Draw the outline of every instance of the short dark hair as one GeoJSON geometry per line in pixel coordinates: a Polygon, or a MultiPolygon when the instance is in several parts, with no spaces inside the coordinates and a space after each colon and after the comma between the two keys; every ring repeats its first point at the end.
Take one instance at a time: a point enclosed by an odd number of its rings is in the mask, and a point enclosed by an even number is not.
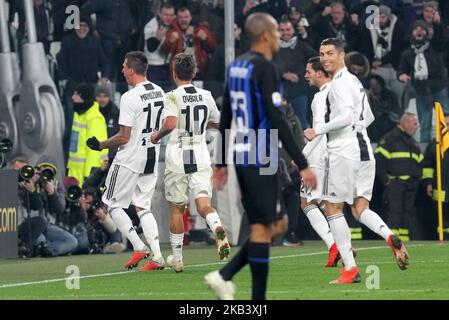
{"type": "Polygon", "coordinates": [[[186,7],[184,6],[179,8],[178,7],[177,13],[182,12],[189,11],[190,14],[190,10],[186,7]]]}
{"type": "Polygon", "coordinates": [[[345,42],[337,38],[326,38],[328,39],[324,39],[321,43],[321,46],[330,45],[334,45],[338,52],[344,52],[345,46],[346,45],[345,42]]]}
{"type": "Polygon", "coordinates": [[[195,70],[196,65],[192,55],[191,55],[184,53],[180,53],[176,55],[175,56],[173,60],[173,69],[177,77],[181,80],[187,81],[192,79],[193,74],[195,70]]]}
{"type": "Polygon", "coordinates": [[[132,69],[137,73],[135,74],[146,76],[147,72],[148,65],[148,61],[144,53],[140,51],[131,51],[133,52],[128,52],[125,56],[126,61],[128,68],[132,69]]]}
{"type": "Polygon", "coordinates": [[[162,9],[175,9],[174,5],[172,3],[168,2],[165,2],[161,4],[159,8],[159,11],[162,11],[162,9]]]}
{"type": "Polygon", "coordinates": [[[292,22],[291,21],[288,17],[282,17],[280,21],[279,20],[279,24],[283,23],[284,24],[288,23],[292,25],[293,26],[292,22]]]}
{"type": "Polygon", "coordinates": [[[310,64],[311,64],[312,69],[316,72],[320,71],[328,78],[330,77],[327,71],[326,72],[320,60],[320,57],[316,56],[318,57],[313,57],[309,59],[307,63],[310,64]]]}

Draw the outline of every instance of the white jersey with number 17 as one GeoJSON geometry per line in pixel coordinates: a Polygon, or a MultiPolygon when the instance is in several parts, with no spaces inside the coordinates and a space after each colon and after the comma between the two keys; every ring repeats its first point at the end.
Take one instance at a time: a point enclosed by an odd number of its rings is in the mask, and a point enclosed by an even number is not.
{"type": "Polygon", "coordinates": [[[218,124],[220,119],[220,114],[210,91],[201,89],[189,84],[181,86],[167,94],[167,111],[164,116],[173,116],[177,117],[177,127],[170,135],[169,141],[166,150],[165,160],[167,169],[173,172],[180,173],[190,173],[200,171],[206,168],[210,168],[211,162],[206,140],[206,129],[209,122],[218,124]]]}
{"type": "Polygon", "coordinates": [[[160,145],[151,143],[150,138],[152,130],[158,130],[161,124],[165,101],[165,93],[160,87],[153,83],[146,81],[137,85],[126,93],[122,95],[120,105],[119,125],[131,127],[131,133],[129,142],[119,147],[113,163],[127,168],[136,173],[154,173],[156,164],[158,160],[160,145]]]}

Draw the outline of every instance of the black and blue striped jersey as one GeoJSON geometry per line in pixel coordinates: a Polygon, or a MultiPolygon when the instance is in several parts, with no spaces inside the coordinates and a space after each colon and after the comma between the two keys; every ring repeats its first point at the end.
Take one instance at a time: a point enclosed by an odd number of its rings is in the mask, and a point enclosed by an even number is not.
{"type": "MultiPolygon", "coordinates": [[[[220,124],[221,137],[225,137],[226,129],[235,129],[234,161],[237,166],[254,166],[258,167],[271,166],[267,161],[278,160],[270,157],[274,149],[279,147],[279,141],[270,135],[270,130],[275,129],[278,137],[301,171],[307,167],[307,162],[297,144],[283,113],[280,109],[281,104],[280,83],[279,74],[274,64],[259,53],[251,51],[236,58],[228,68],[227,79],[220,124]]],[[[217,165],[225,165],[226,149],[227,144],[222,143],[222,153],[218,152],[217,165]]]]}

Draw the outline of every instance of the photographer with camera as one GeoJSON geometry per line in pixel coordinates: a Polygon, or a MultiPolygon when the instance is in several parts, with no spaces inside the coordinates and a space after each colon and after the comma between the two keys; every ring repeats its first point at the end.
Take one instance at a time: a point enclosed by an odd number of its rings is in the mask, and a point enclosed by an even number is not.
{"type": "Polygon", "coordinates": [[[86,253],[92,254],[101,253],[119,253],[125,250],[126,246],[122,242],[122,237],[120,232],[112,220],[110,216],[106,215],[100,199],[101,195],[98,189],[91,187],[80,189],[75,181],[69,181],[65,181],[67,199],[71,199],[68,203],[67,209],[69,212],[69,219],[72,232],[78,240],[78,247],[76,251],[77,254],[86,253]]]}
{"type": "Polygon", "coordinates": [[[19,200],[20,198],[18,219],[19,231],[20,255],[31,256],[42,256],[44,257],[66,255],[74,251],[78,244],[77,240],[71,234],[55,225],[57,218],[63,211],[65,205],[62,199],[64,195],[56,181],[57,173],[55,162],[48,157],[41,157],[35,169],[27,163],[27,159],[20,157],[13,160],[13,167],[19,171],[19,200]]]}

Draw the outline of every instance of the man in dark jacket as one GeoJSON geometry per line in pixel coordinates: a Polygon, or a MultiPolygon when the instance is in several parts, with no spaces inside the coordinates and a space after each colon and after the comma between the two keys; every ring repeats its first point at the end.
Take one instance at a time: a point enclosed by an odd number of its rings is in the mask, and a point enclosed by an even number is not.
{"type": "Polygon", "coordinates": [[[361,51],[367,56],[371,63],[372,72],[381,76],[385,81],[386,87],[394,92],[398,98],[401,98],[404,88],[404,84],[398,81],[397,76],[397,69],[399,65],[401,54],[407,45],[405,36],[406,32],[406,26],[396,15],[392,14],[391,9],[382,4],[379,8],[379,28],[365,29],[363,35],[361,42],[361,51]]]}
{"type": "Polygon", "coordinates": [[[394,93],[386,88],[384,79],[377,75],[372,75],[369,79],[368,99],[375,119],[373,123],[367,128],[371,142],[377,143],[381,137],[394,128],[399,123],[399,119],[402,112],[399,106],[398,100],[394,93]]]}
{"type": "Polygon", "coordinates": [[[81,14],[80,23],[80,28],[75,30],[75,32],[64,37],[61,45],[61,49],[57,56],[58,64],[62,79],[67,79],[67,83],[64,91],[65,117],[66,129],[64,137],[64,150],[68,149],[73,117],[73,109],[72,96],[78,84],[85,83],[95,84],[99,81],[98,74],[100,70],[102,77],[102,82],[106,82],[112,76],[111,69],[101,45],[100,41],[97,37],[90,33],[90,17],[81,14]]]}
{"type": "Polygon", "coordinates": [[[385,187],[384,194],[384,206],[383,211],[386,216],[386,222],[390,227],[393,233],[399,234],[402,240],[409,240],[409,228],[410,222],[414,217],[414,206],[416,193],[420,183],[422,175],[422,162],[424,157],[417,142],[414,140],[413,135],[419,127],[419,123],[415,114],[410,113],[406,113],[401,117],[400,124],[384,136],[379,142],[379,144],[375,151],[376,165],[376,175],[385,187]]]}
{"type": "Polygon", "coordinates": [[[307,94],[308,87],[304,78],[306,66],[308,59],[317,55],[315,50],[305,42],[301,41],[296,35],[292,23],[287,18],[279,23],[279,28],[281,35],[280,49],[275,57],[274,62],[281,73],[282,81],[285,91],[287,100],[292,106],[297,116],[300,120],[303,129],[310,127],[307,94]]]}
{"type": "Polygon", "coordinates": [[[447,74],[441,52],[444,48],[442,43],[429,38],[429,27],[426,22],[419,20],[414,23],[412,30],[411,46],[402,53],[400,64],[398,68],[398,79],[406,84],[410,81],[417,94],[416,99],[417,109],[421,127],[421,142],[429,143],[431,139],[432,119],[432,113],[435,99],[440,102],[445,112],[449,111],[447,80],[447,74]]]}
{"type": "MultiPolygon", "coordinates": [[[[96,95],[96,100],[100,107],[100,111],[103,115],[105,119],[107,127],[107,133],[108,139],[118,133],[119,129],[119,123],[118,125],[119,117],[119,109],[116,104],[112,101],[111,96],[111,92],[110,88],[106,85],[101,85],[96,88],[95,97],[96,95]]],[[[109,157],[113,157],[116,153],[117,149],[112,149],[112,147],[109,151],[109,157]]]]}
{"type": "Polygon", "coordinates": [[[313,27],[316,31],[316,40],[315,47],[318,48],[322,40],[329,38],[338,38],[346,43],[345,51],[349,52],[350,51],[358,50],[361,31],[360,25],[352,22],[348,17],[344,5],[339,2],[332,2],[330,5],[330,9],[323,12],[322,16],[317,20],[317,24],[313,27]]]}
{"type": "Polygon", "coordinates": [[[127,0],[89,0],[81,7],[81,12],[87,15],[96,14],[96,30],[100,36],[102,47],[109,62],[113,67],[113,78],[116,82],[123,83],[120,92],[127,90],[126,82],[121,72],[123,60],[126,53],[136,49],[139,35],[137,22],[139,14],[135,1],[127,0]]]}

